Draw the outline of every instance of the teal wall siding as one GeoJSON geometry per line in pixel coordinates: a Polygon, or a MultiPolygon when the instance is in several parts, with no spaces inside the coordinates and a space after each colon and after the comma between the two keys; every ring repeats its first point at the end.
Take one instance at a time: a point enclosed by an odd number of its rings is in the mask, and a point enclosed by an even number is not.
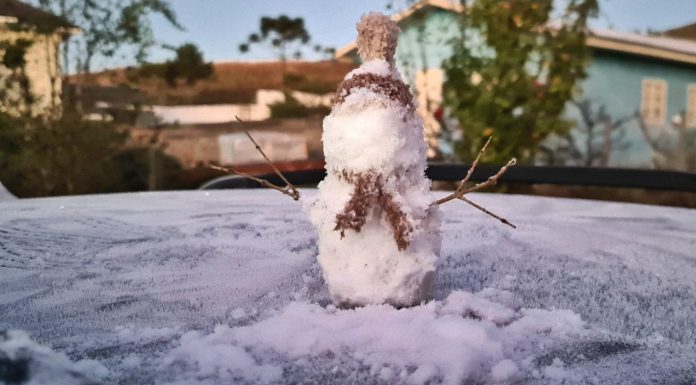
{"type": "MultiPolygon", "coordinates": [[[[687,86],[696,83],[696,66],[607,51],[594,51],[588,70],[588,77],[581,85],[583,92],[582,98],[588,99],[598,106],[603,104],[610,115],[615,118],[632,116],[640,109],[642,85],[642,80],[649,78],[664,80],[667,84],[667,112],[664,130],[670,132],[672,117],[685,111],[687,100],[687,86]]],[[[636,120],[632,119],[625,127],[627,140],[630,144],[630,148],[624,151],[612,153],[612,165],[630,167],[650,167],[652,154],[651,149],[643,138],[636,120]]]]}
{"type": "Polygon", "coordinates": [[[403,30],[399,36],[396,54],[396,64],[404,79],[412,84],[416,72],[432,68],[441,68],[443,61],[452,55],[451,40],[459,35],[458,16],[451,12],[439,9],[434,9],[428,12],[418,12],[398,25],[403,30]]]}
{"type": "MultiPolygon", "coordinates": [[[[646,78],[664,79],[668,85],[668,100],[665,124],[667,132],[671,127],[672,117],[683,112],[686,106],[687,85],[696,83],[696,65],[691,65],[654,59],[611,51],[597,50],[592,53],[592,58],[588,68],[588,77],[580,85],[582,92],[578,99],[589,99],[595,108],[603,105],[614,119],[633,116],[639,109],[641,101],[642,80],[646,78]]],[[[399,38],[396,56],[397,67],[406,81],[413,84],[415,73],[426,69],[441,68],[442,62],[452,55],[451,40],[459,35],[458,15],[448,11],[439,9],[432,9],[419,12],[400,23],[402,31],[399,38]]],[[[624,125],[625,141],[631,146],[623,151],[612,151],[610,166],[621,167],[651,167],[652,150],[643,138],[637,120],[633,119],[624,125]]],[[[566,116],[577,121],[578,113],[574,106],[568,105],[566,116]]]]}

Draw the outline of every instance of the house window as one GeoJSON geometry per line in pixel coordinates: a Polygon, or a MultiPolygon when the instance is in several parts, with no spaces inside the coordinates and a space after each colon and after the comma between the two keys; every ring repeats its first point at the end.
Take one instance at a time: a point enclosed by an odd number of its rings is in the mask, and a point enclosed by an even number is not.
{"type": "Polygon", "coordinates": [[[696,84],[690,84],[687,88],[687,97],[685,117],[686,121],[685,122],[687,128],[696,128],[696,84]]]}
{"type": "Polygon", "coordinates": [[[667,85],[666,81],[658,79],[643,79],[642,84],[641,109],[641,115],[646,126],[663,126],[665,122],[667,111],[667,85]]]}

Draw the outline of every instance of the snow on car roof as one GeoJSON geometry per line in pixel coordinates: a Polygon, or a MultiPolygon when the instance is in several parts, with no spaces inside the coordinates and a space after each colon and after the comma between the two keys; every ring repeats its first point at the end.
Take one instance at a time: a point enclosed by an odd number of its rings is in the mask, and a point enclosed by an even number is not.
{"type": "MultiPolygon", "coordinates": [[[[55,384],[96,383],[142,384],[293,383],[447,383],[461,382],[542,384],[550,382],[632,384],[649,380],[656,383],[696,383],[696,282],[696,210],[619,203],[509,195],[472,194],[470,199],[495,209],[519,226],[511,231],[465,204],[452,204],[443,211],[443,243],[435,299],[423,306],[401,309],[375,305],[346,311],[332,307],[316,261],[316,235],[300,204],[268,189],[124,194],[5,201],[0,204],[0,330],[15,330],[0,334],[0,364],[23,362],[26,377],[37,381],[48,378],[55,384]]],[[[303,190],[302,195],[311,199],[315,191],[303,190]]]]}

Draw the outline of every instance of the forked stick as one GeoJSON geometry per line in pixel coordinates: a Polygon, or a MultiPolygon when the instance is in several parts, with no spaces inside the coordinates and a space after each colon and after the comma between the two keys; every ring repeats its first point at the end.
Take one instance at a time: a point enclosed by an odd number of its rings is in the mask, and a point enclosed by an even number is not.
{"type": "Polygon", "coordinates": [[[250,134],[244,125],[243,121],[239,117],[235,115],[235,117],[240,123],[244,132],[247,136],[254,144],[256,148],[261,154],[274,171],[283,181],[286,185],[285,187],[281,187],[272,183],[267,180],[255,177],[246,173],[240,171],[233,167],[224,167],[213,165],[209,165],[210,168],[232,174],[236,174],[257,182],[264,187],[271,188],[291,197],[294,200],[299,200],[300,194],[296,188],[277,168],[264,152],[261,147],[250,134]]]}
{"type": "Polygon", "coordinates": [[[210,168],[216,170],[225,172],[229,174],[236,174],[249,179],[257,182],[264,187],[271,188],[291,197],[295,200],[299,200],[299,192],[291,190],[287,187],[284,188],[276,185],[264,179],[258,178],[240,171],[232,167],[225,167],[214,165],[209,165],[210,168]]]}
{"type": "Polygon", "coordinates": [[[243,121],[236,115],[235,116],[236,120],[241,124],[243,129],[245,133],[248,137],[254,144],[256,148],[262,155],[267,162],[272,168],[277,175],[281,178],[286,185],[289,190],[292,194],[293,199],[298,200],[300,195],[298,190],[286,178],[277,168],[273,163],[263,151],[258,143],[254,139],[250,134],[246,128],[243,121]]]}
{"type": "Polygon", "coordinates": [[[478,190],[482,188],[492,186],[497,184],[498,180],[508,169],[510,167],[515,165],[517,161],[516,158],[513,158],[494,175],[490,177],[485,181],[477,184],[465,190],[461,195],[478,190]]]}
{"type": "Polygon", "coordinates": [[[465,188],[465,183],[469,181],[479,161],[492,139],[492,137],[489,137],[480,151],[466,174],[453,193],[434,202],[432,205],[438,205],[457,199],[461,200],[469,204],[485,213],[514,228],[517,227],[505,219],[493,213],[481,206],[464,197],[464,195],[470,192],[476,191],[482,188],[492,186],[496,184],[501,176],[512,166],[516,164],[517,160],[513,158],[494,175],[490,177],[485,181],[474,185],[468,188],[465,188]]]}
{"type": "Polygon", "coordinates": [[[464,179],[460,182],[457,188],[454,193],[435,202],[437,205],[442,204],[454,199],[458,198],[464,194],[464,190],[465,184],[470,178],[479,162],[480,158],[493,138],[490,136],[478,154],[471,166],[468,170],[466,175],[464,179]]]}

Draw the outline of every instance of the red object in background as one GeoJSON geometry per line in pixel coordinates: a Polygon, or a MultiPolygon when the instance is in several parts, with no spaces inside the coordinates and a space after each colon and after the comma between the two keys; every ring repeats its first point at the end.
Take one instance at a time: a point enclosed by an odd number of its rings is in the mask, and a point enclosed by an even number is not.
{"type": "Polygon", "coordinates": [[[433,114],[434,117],[438,122],[442,122],[444,117],[444,112],[442,108],[443,107],[438,107],[433,114]]]}

